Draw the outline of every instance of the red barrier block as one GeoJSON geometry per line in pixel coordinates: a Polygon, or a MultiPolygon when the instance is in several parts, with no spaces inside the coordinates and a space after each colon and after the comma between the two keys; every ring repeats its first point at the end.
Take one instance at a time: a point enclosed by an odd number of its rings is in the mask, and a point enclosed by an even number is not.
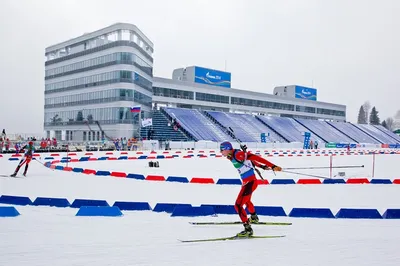
{"type": "Polygon", "coordinates": [[[293,157],[293,154],[288,154],[288,157],[293,157]]]}
{"type": "Polygon", "coordinates": [[[58,154],[52,154],[49,156],[61,156],[58,154]]]}
{"type": "Polygon", "coordinates": [[[163,154],[169,154],[169,152],[168,151],[164,151],[163,154]]]}
{"type": "Polygon", "coordinates": [[[165,177],[164,176],[152,175],[148,175],[145,179],[145,180],[156,181],[165,181],[165,177]]]}
{"type": "Polygon", "coordinates": [[[128,160],[133,160],[137,159],[137,157],[128,157],[128,160]]]}
{"type": "Polygon", "coordinates": [[[197,153],[205,153],[203,152],[205,151],[201,150],[197,153]]]}
{"type": "Polygon", "coordinates": [[[175,157],[173,156],[167,156],[164,158],[169,159],[173,159],[175,157]]]}
{"type": "Polygon", "coordinates": [[[192,158],[192,156],[186,155],[181,158],[192,158]]]}
{"type": "Polygon", "coordinates": [[[40,154],[33,154],[33,157],[40,157],[40,154]]]}
{"type": "Polygon", "coordinates": [[[89,153],[85,153],[85,156],[90,156],[94,154],[90,152],[89,153]]]}
{"type": "Polygon", "coordinates": [[[148,156],[147,159],[156,159],[156,157],[154,156],[148,156]]]}
{"type": "Polygon", "coordinates": [[[79,162],[79,159],[71,159],[70,162],[79,162]]]}
{"type": "Polygon", "coordinates": [[[153,151],[151,151],[150,154],[157,154],[157,152],[153,151]]]}
{"type": "Polygon", "coordinates": [[[322,156],[320,154],[316,154],[315,156],[322,156]]]}
{"type": "Polygon", "coordinates": [[[187,153],[194,153],[192,152],[194,151],[191,150],[187,151],[187,153]]]}
{"type": "Polygon", "coordinates": [[[3,157],[0,153],[0,158],[2,158],[3,157]]]}
{"type": "Polygon", "coordinates": [[[393,182],[393,184],[400,184],[400,179],[394,179],[393,182]]]}
{"type": "Polygon", "coordinates": [[[190,183],[194,183],[209,184],[213,184],[215,183],[213,179],[211,178],[201,178],[193,177],[190,181],[190,183]]]}
{"type": "Polygon", "coordinates": [[[106,160],[118,160],[118,158],[114,157],[110,157],[106,160]]]}
{"type": "Polygon", "coordinates": [[[346,183],[349,184],[368,184],[371,182],[366,178],[349,178],[346,183]]]}
{"type": "Polygon", "coordinates": [[[265,180],[258,179],[257,182],[258,185],[266,185],[270,184],[268,180],[265,179],[265,180]]]}
{"type": "Polygon", "coordinates": [[[215,153],[215,151],[214,150],[210,150],[209,153],[215,153]]]}
{"type": "Polygon", "coordinates": [[[119,177],[123,178],[127,177],[127,174],[122,172],[111,172],[110,176],[119,177]]]}
{"type": "Polygon", "coordinates": [[[286,155],[282,154],[277,155],[280,157],[284,157],[286,155]]]}
{"type": "Polygon", "coordinates": [[[97,161],[99,159],[95,158],[89,158],[88,161],[97,161]]]}
{"type": "Polygon", "coordinates": [[[21,154],[14,154],[10,157],[21,157],[21,154]]]}
{"type": "Polygon", "coordinates": [[[181,151],[177,151],[174,153],[181,153],[181,151]]]}
{"type": "Polygon", "coordinates": [[[49,169],[50,168],[51,169],[55,169],[56,167],[56,165],[50,165],[49,169]]]}
{"type": "Polygon", "coordinates": [[[113,155],[113,152],[106,152],[106,155],[113,155]]]}
{"type": "Polygon", "coordinates": [[[52,164],[60,163],[60,160],[55,160],[50,163],[52,164]]]}
{"type": "Polygon", "coordinates": [[[141,154],[142,156],[143,152],[139,151],[135,153],[137,154],[141,154]]]}
{"type": "Polygon", "coordinates": [[[71,167],[64,167],[63,170],[66,171],[72,171],[73,168],[71,167]]]}
{"type": "Polygon", "coordinates": [[[75,153],[68,153],[67,152],[68,156],[77,156],[77,154],[75,153]]]}
{"type": "Polygon", "coordinates": [[[223,156],[221,155],[216,155],[215,157],[219,158],[223,156]]]}
{"type": "Polygon", "coordinates": [[[297,182],[297,184],[320,184],[322,183],[321,180],[317,179],[299,179],[297,182]]]}
{"type": "Polygon", "coordinates": [[[209,158],[205,155],[201,155],[203,156],[198,156],[198,158],[209,158]]]}
{"type": "Polygon", "coordinates": [[[129,153],[125,151],[124,151],[119,154],[123,155],[127,155],[129,153]]]}
{"type": "Polygon", "coordinates": [[[84,169],[82,173],[87,174],[96,174],[96,170],[88,169],[84,169]]]}

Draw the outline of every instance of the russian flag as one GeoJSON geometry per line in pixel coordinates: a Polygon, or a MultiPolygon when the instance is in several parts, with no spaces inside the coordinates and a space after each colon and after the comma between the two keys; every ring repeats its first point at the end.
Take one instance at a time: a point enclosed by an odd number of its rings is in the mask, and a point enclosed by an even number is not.
{"type": "Polygon", "coordinates": [[[140,113],[141,109],[141,107],[139,106],[133,106],[135,107],[131,107],[130,110],[131,113],[140,113]]]}

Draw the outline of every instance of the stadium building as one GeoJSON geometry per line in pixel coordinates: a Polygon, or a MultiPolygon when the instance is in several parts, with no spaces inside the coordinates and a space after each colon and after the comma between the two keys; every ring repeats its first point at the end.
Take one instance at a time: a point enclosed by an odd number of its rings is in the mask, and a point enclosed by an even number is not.
{"type": "Polygon", "coordinates": [[[231,82],[231,73],[197,66],[192,66],[173,70],[172,78],[153,77],[153,43],[133,24],[118,23],[107,27],[46,48],[45,77],[45,105],[44,126],[47,136],[69,141],[98,141],[104,138],[139,137],[151,137],[155,139],[186,140],[205,140],[220,141],[230,136],[222,130],[230,125],[239,129],[244,126],[258,129],[253,132],[244,132],[242,138],[248,141],[260,142],[260,133],[265,132],[271,141],[279,141],[288,142],[297,141],[308,131],[314,132],[314,139],[326,143],[333,141],[389,143],[387,140],[378,140],[372,136],[376,129],[361,129],[357,126],[355,137],[349,136],[342,131],[354,130],[353,125],[346,124],[346,106],[337,104],[317,101],[317,89],[294,85],[280,86],[273,89],[271,94],[233,88],[231,82]],[[293,128],[299,133],[300,137],[285,136],[284,132],[293,128]],[[329,137],[322,137],[327,130],[341,131],[329,137]],[[287,122],[287,127],[278,128],[287,122]],[[175,127],[177,121],[179,128],[175,127]]]}

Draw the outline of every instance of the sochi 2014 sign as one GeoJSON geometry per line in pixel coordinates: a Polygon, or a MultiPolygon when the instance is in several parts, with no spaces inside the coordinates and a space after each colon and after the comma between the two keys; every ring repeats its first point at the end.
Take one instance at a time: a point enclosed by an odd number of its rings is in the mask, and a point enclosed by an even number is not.
{"type": "Polygon", "coordinates": [[[295,97],[297,98],[311,100],[316,101],[317,99],[317,90],[313,88],[311,88],[299,86],[296,85],[295,88],[295,97]]]}
{"type": "Polygon", "coordinates": [[[216,70],[208,69],[196,66],[195,69],[195,82],[210,85],[219,86],[229,88],[231,87],[231,73],[216,70]]]}

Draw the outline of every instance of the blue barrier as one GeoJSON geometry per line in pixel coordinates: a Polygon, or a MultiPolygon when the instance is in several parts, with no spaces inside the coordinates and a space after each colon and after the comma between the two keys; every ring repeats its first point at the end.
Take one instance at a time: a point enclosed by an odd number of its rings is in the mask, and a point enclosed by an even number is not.
{"type": "Polygon", "coordinates": [[[121,156],[117,159],[120,160],[127,160],[128,158],[128,156],[121,156]]]}
{"type": "Polygon", "coordinates": [[[152,210],[148,202],[128,202],[116,201],[113,206],[115,206],[119,207],[120,210],[133,210],[137,211],[152,210]]]}
{"type": "Polygon", "coordinates": [[[95,175],[100,176],[109,176],[111,173],[108,171],[99,171],[101,170],[97,171],[95,175]]]}
{"type": "Polygon", "coordinates": [[[0,198],[0,203],[6,204],[21,205],[32,205],[32,202],[29,197],[17,196],[6,195],[2,195],[0,198]]]}
{"type": "Polygon", "coordinates": [[[109,208],[109,204],[104,200],[100,200],[82,199],[75,199],[71,205],[70,207],[73,208],[79,208],[83,206],[108,206],[109,208]]]}
{"type": "Polygon", "coordinates": [[[400,209],[387,209],[383,215],[383,218],[386,219],[400,219],[400,209]]]}
{"type": "Polygon", "coordinates": [[[81,168],[76,168],[76,167],[72,169],[72,171],[78,173],[82,173],[83,171],[83,169],[81,168]]]}
{"type": "Polygon", "coordinates": [[[59,165],[58,165],[54,168],[57,170],[62,170],[65,168],[63,166],[59,165]]]}
{"type": "Polygon", "coordinates": [[[191,204],[173,203],[157,203],[154,208],[153,211],[156,212],[163,212],[172,213],[176,206],[184,207],[189,207],[193,206],[191,204]]]}
{"type": "Polygon", "coordinates": [[[69,201],[65,198],[51,198],[41,197],[37,197],[32,204],[32,205],[37,206],[42,206],[61,207],[69,207],[70,205],[69,201]]]}
{"type": "Polygon", "coordinates": [[[146,155],[142,155],[137,158],[139,159],[147,159],[148,156],[146,155]]]}
{"type": "Polygon", "coordinates": [[[124,216],[119,208],[115,206],[111,207],[107,206],[82,206],[78,211],[75,216],[102,216],[113,217],[124,216]]]}
{"type": "Polygon", "coordinates": [[[238,178],[234,179],[221,179],[223,178],[219,179],[218,180],[216,184],[225,185],[242,185],[242,181],[238,178]]]}
{"type": "Polygon", "coordinates": [[[209,207],[213,207],[216,214],[237,214],[236,209],[235,211],[234,205],[225,205],[207,204],[203,204],[200,206],[209,207]]]}
{"type": "Polygon", "coordinates": [[[61,162],[59,163],[65,163],[69,162],[69,160],[63,159],[59,161],[61,162]]]}
{"type": "Polygon", "coordinates": [[[189,181],[186,177],[170,176],[166,179],[166,181],[171,182],[175,182],[188,183],[189,181]]]}
{"type": "Polygon", "coordinates": [[[7,160],[12,161],[18,161],[19,159],[20,158],[16,158],[12,157],[7,160]]]}
{"type": "Polygon", "coordinates": [[[268,216],[287,216],[287,215],[284,210],[283,207],[277,206],[255,206],[256,213],[259,215],[268,216]]]}
{"type": "Polygon", "coordinates": [[[20,215],[20,214],[15,207],[9,206],[0,206],[0,217],[15,217],[20,215]]]}
{"type": "Polygon", "coordinates": [[[143,180],[146,178],[142,175],[138,174],[131,174],[131,173],[127,175],[127,178],[131,178],[136,179],[143,180]]]}
{"type": "Polygon", "coordinates": [[[62,160],[71,160],[71,157],[62,157],[62,160]]]}
{"type": "Polygon", "coordinates": [[[108,160],[109,157],[107,156],[102,156],[104,157],[100,157],[96,160],[101,161],[108,160]]]}
{"type": "Polygon", "coordinates": [[[323,182],[323,184],[346,184],[346,181],[343,179],[324,179],[323,182]]]}
{"type": "Polygon", "coordinates": [[[156,159],[165,159],[165,156],[163,155],[157,155],[156,159]]]}
{"type": "Polygon", "coordinates": [[[371,179],[370,182],[370,184],[392,184],[392,181],[389,179],[371,179]]]}
{"type": "Polygon", "coordinates": [[[288,216],[291,217],[297,217],[316,218],[335,218],[335,217],[330,209],[326,208],[293,208],[289,214],[288,216]]]}
{"type": "Polygon", "coordinates": [[[54,160],[54,157],[45,157],[44,160],[54,160]]]}
{"type": "Polygon", "coordinates": [[[79,160],[80,162],[84,161],[88,161],[90,157],[81,157],[79,160]]]}
{"type": "Polygon", "coordinates": [[[271,182],[271,184],[295,184],[295,181],[292,179],[273,179],[271,182]]]}
{"type": "Polygon", "coordinates": [[[380,213],[379,213],[377,209],[353,209],[341,208],[335,217],[338,218],[360,219],[382,219],[382,217],[380,213]]]}
{"type": "Polygon", "coordinates": [[[171,217],[182,216],[188,217],[203,216],[215,216],[216,214],[214,208],[209,206],[192,207],[188,206],[176,206],[173,211],[171,215],[171,217]]]}

